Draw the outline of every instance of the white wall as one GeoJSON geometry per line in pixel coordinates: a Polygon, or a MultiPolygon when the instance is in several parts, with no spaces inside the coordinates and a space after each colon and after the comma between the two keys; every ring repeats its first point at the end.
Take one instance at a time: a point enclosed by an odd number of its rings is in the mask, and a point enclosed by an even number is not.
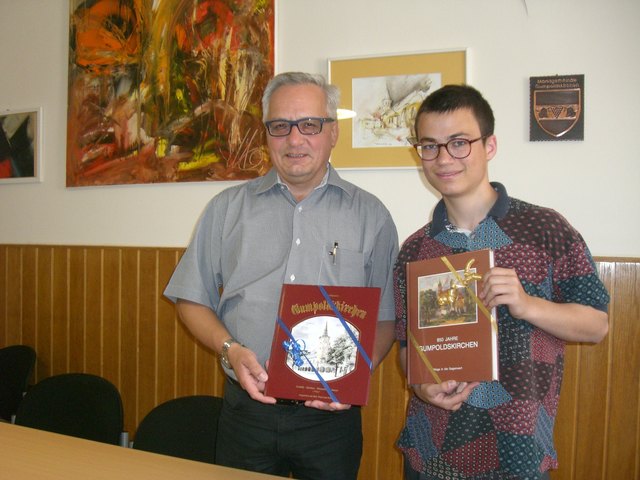
{"type": "MultiPolygon", "coordinates": [[[[511,195],[559,210],[582,232],[595,255],[640,256],[640,142],[640,90],[636,84],[640,74],[640,2],[636,0],[294,0],[277,0],[277,71],[304,70],[327,74],[327,59],[463,48],[469,49],[468,80],[486,95],[496,114],[499,151],[490,168],[492,179],[505,183],[511,195]],[[530,75],[585,74],[585,140],[580,142],[528,142],[528,80],[530,75]]],[[[44,113],[43,183],[0,185],[0,243],[21,243],[156,246],[185,246],[194,225],[208,198],[235,183],[223,182],[80,188],[65,188],[65,156],[69,9],[67,0],[0,0],[0,109],[41,106],[44,113]]],[[[437,199],[416,169],[341,171],[345,178],[377,194],[388,206],[397,223],[401,240],[425,223],[437,199]]]]}

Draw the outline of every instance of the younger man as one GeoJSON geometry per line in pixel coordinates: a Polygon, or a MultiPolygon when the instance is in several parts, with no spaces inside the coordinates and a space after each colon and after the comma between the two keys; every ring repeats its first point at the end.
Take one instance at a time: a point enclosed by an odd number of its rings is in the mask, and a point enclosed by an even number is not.
{"type": "Polygon", "coordinates": [[[591,255],[581,235],[557,212],[509,197],[503,184],[488,182],[488,163],[497,153],[493,114],[490,106],[478,91],[468,86],[448,85],[434,92],[426,98],[417,112],[415,148],[422,160],[424,174],[429,182],[443,197],[434,210],[432,221],[409,237],[402,247],[395,267],[396,335],[401,344],[401,361],[406,367],[406,262],[486,248],[494,249],[495,266],[483,277],[484,287],[478,296],[488,308],[497,307],[499,338],[499,382],[468,383],[452,381],[435,384],[414,385],[405,427],[398,442],[405,455],[405,479],[422,480],[435,478],[474,479],[548,479],[548,469],[558,467],[553,442],[553,430],[562,378],[565,342],[599,342],[608,332],[608,294],[596,273],[591,255]]]}

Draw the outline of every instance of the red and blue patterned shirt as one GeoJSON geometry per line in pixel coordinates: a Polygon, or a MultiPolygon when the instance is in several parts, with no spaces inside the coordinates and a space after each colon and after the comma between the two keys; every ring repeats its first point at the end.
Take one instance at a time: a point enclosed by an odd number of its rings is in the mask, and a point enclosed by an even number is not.
{"type": "MultiPolygon", "coordinates": [[[[498,315],[499,381],[481,383],[459,410],[452,412],[424,402],[415,396],[411,397],[405,426],[397,443],[414,470],[436,478],[455,479],[537,479],[548,469],[557,467],[557,457],[553,443],[553,431],[562,380],[565,342],[521,319],[512,317],[507,307],[499,306],[498,315]]],[[[406,346],[406,262],[489,248],[494,249],[495,266],[515,269],[527,294],[559,303],[578,303],[607,311],[610,296],[598,277],[593,259],[581,235],[557,212],[509,197],[501,183],[491,183],[498,193],[498,199],[485,219],[470,234],[459,231],[447,221],[446,208],[442,199],[435,208],[432,222],[410,236],[402,246],[394,269],[396,312],[396,335],[402,346],[406,346]]]]}

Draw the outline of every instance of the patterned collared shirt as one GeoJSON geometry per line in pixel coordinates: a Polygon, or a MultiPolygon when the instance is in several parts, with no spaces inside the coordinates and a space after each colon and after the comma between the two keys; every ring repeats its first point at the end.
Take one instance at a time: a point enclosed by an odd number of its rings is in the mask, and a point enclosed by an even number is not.
{"type": "MultiPolygon", "coordinates": [[[[414,469],[436,478],[457,479],[538,479],[544,471],[557,467],[557,457],[553,443],[553,427],[557,412],[564,362],[564,342],[523,320],[512,317],[505,306],[498,308],[499,381],[481,383],[457,412],[451,412],[421,401],[415,395],[411,398],[405,427],[397,443],[414,469]]],[[[491,183],[498,193],[498,199],[485,219],[469,234],[449,227],[443,200],[435,207],[433,221],[409,237],[402,246],[394,271],[396,307],[396,335],[402,346],[406,346],[406,285],[405,266],[407,262],[487,248],[494,249],[495,266],[515,269],[527,294],[560,303],[578,303],[607,311],[609,296],[596,271],[594,261],[581,235],[557,212],[508,197],[505,187],[498,183],[491,183]]]]}

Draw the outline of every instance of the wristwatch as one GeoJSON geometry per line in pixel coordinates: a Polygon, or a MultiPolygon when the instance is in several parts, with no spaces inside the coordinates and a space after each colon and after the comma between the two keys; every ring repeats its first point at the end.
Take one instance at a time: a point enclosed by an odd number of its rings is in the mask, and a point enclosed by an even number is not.
{"type": "Polygon", "coordinates": [[[242,346],[242,344],[232,337],[223,342],[221,354],[220,359],[222,365],[228,369],[232,369],[231,365],[228,358],[228,350],[234,343],[238,344],[242,346]]]}

